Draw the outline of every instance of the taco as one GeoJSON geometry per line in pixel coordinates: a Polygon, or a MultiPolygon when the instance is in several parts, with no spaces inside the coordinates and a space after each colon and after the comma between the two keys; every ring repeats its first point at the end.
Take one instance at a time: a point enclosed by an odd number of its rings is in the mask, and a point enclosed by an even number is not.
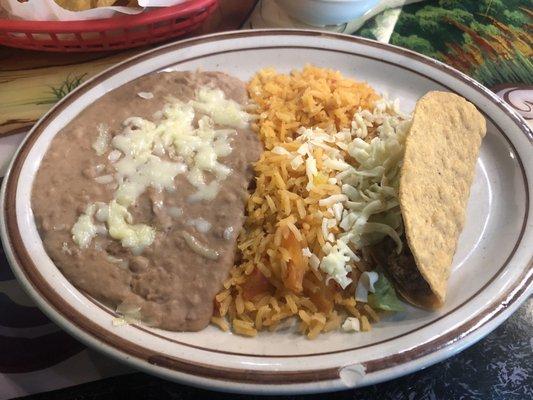
{"type": "Polygon", "coordinates": [[[459,237],[464,225],[467,202],[475,172],[475,167],[482,140],[486,132],[486,121],[476,107],[461,97],[451,93],[439,92],[429,92],[417,102],[413,116],[412,124],[406,139],[404,159],[400,174],[399,200],[404,226],[403,245],[400,251],[392,239],[388,239],[373,248],[374,258],[387,272],[399,293],[412,304],[432,310],[443,305],[446,295],[448,278],[459,237]]]}

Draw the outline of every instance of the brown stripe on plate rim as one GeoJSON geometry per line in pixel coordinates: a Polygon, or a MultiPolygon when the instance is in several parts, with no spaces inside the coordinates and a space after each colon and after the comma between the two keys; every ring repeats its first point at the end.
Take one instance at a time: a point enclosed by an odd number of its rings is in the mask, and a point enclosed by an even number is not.
{"type": "MultiPolygon", "coordinates": [[[[13,168],[6,183],[6,212],[5,219],[8,230],[10,244],[21,270],[33,287],[53,308],[76,328],[89,333],[92,337],[101,340],[107,345],[124,353],[163,367],[198,376],[238,382],[279,384],[284,383],[298,383],[334,379],[338,378],[338,368],[333,368],[310,371],[279,372],[249,371],[243,375],[243,370],[216,367],[154,353],[105,330],[64,302],[44,279],[23,245],[21,234],[18,228],[14,206],[16,201],[16,189],[22,163],[47,121],[65,108],[66,102],[78,98],[93,85],[137,62],[166,52],[217,39],[281,34],[290,35],[323,36],[360,43],[409,56],[444,71],[475,89],[496,104],[521,127],[526,136],[531,140],[533,135],[529,129],[516,113],[508,109],[501,100],[493,97],[478,83],[451,68],[436,61],[406,50],[364,39],[313,31],[301,31],[280,30],[276,31],[233,32],[192,39],[158,48],[125,61],[90,79],[60,102],[38,123],[22,146],[14,161],[13,168]]],[[[481,313],[446,335],[400,354],[365,362],[369,372],[373,372],[419,358],[470,334],[501,313],[509,305],[516,301],[525,291],[531,283],[531,261],[518,280],[518,284],[513,286],[481,313]]],[[[527,191],[526,181],[526,219],[529,206],[529,195],[527,191]]],[[[524,180],[527,180],[521,161],[519,160],[524,180]]],[[[509,138],[495,124],[513,148],[509,138]]],[[[515,246],[515,251],[523,235],[523,230],[515,246]]],[[[401,68],[408,69],[400,65],[393,64],[401,68]]],[[[320,48],[321,51],[333,50],[320,48]]],[[[353,53],[358,56],[364,55],[353,53]]]]}

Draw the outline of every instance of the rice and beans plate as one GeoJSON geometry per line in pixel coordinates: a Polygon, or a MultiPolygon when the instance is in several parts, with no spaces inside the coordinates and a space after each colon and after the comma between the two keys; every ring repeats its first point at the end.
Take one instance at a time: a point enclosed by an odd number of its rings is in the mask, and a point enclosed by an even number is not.
{"type": "Polygon", "coordinates": [[[32,205],[37,225],[47,253],[64,275],[79,289],[114,309],[119,316],[112,321],[115,325],[135,323],[176,331],[198,331],[211,324],[240,335],[255,336],[262,330],[293,330],[312,339],[322,333],[339,329],[351,333],[366,331],[385,314],[404,311],[404,301],[426,309],[436,309],[444,303],[452,259],[463,224],[478,151],[485,133],[485,120],[472,104],[452,93],[430,92],[419,100],[412,115],[401,112],[399,103],[376,92],[369,84],[355,81],[331,70],[308,66],[285,75],[268,68],[257,72],[247,84],[220,72],[163,72],[142,77],[106,94],[74,118],[54,139],[43,160],[33,186],[32,205]]]}

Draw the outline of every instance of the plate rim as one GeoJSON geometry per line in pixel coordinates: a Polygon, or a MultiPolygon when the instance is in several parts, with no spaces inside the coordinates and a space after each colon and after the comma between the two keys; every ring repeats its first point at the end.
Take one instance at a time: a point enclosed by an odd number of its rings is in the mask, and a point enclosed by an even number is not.
{"type": "MultiPolygon", "coordinates": [[[[159,52],[171,51],[221,39],[232,39],[244,36],[293,35],[328,37],[376,47],[404,55],[434,67],[462,81],[487,97],[513,120],[529,140],[533,144],[533,133],[522,118],[499,98],[473,79],[438,61],[399,47],[363,38],[311,30],[289,29],[234,31],[202,36],[172,43],[154,48],[130,58],[101,72],[85,82],[59,102],[36,123],[20,146],[10,165],[2,186],[2,238],[9,261],[16,276],[40,307],[52,319],[77,337],[82,333],[83,337],[92,347],[96,346],[79,326],[57,309],[35,281],[28,277],[27,263],[33,264],[28,254],[17,253],[13,244],[10,229],[16,221],[15,211],[9,209],[8,204],[16,204],[16,190],[18,186],[18,173],[13,179],[13,166],[24,164],[25,156],[39,135],[39,130],[45,128],[47,118],[61,112],[64,107],[95,84],[142,60],[157,56],[159,52]]],[[[533,256],[517,281],[519,285],[510,288],[481,313],[439,338],[444,340],[437,348],[407,359],[410,363],[450,348],[450,338],[456,343],[459,331],[460,340],[464,341],[471,333],[486,334],[497,326],[484,333],[482,329],[491,321],[501,319],[500,324],[510,313],[508,307],[496,307],[502,304],[512,305],[515,309],[525,299],[532,288],[533,279],[531,268],[533,261],[533,256]]],[[[220,368],[216,368],[216,376],[206,375],[206,371],[214,367],[209,365],[201,365],[185,360],[185,364],[178,364],[178,371],[189,377],[193,375],[210,379],[228,379],[235,385],[246,382],[258,385],[272,385],[287,384],[287,378],[294,384],[339,379],[339,367],[334,368],[294,372],[281,371],[277,374],[270,371],[256,371],[243,381],[242,370],[234,369],[220,373],[220,368]]],[[[529,200],[526,169],[520,164],[526,186],[526,203],[524,226],[513,251],[518,248],[528,222],[529,200]]],[[[110,355],[129,358],[122,348],[105,343],[109,348],[106,352],[110,355]]],[[[162,358],[153,360],[151,364],[162,365],[170,361],[162,358]]],[[[154,372],[150,367],[136,365],[149,372],[154,372]]],[[[139,357],[141,363],[151,362],[139,357]]],[[[514,147],[509,138],[504,134],[507,141],[514,147]]],[[[195,383],[188,379],[182,380],[187,383],[195,383]]],[[[389,365],[381,369],[385,370],[395,365],[389,365]]],[[[92,339],[97,339],[100,335],[93,335],[92,339]]],[[[452,354],[444,353],[442,358],[452,354]]],[[[176,364],[171,369],[176,370],[176,364]]],[[[209,386],[204,383],[199,386],[209,386]]],[[[473,344],[467,341],[466,345],[473,344]]],[[[176,360],[170,362],[175,364],[176,360]]]]}

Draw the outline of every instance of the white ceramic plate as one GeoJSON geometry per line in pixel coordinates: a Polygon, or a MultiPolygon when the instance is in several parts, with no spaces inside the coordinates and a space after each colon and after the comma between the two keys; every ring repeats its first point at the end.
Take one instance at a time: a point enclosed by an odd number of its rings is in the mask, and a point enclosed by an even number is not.
{"type": "Polygon", "coordinates": [[[443,64],[402,49],[353,37],[308,31],[281,31],[246,31],[218,34],[174,43],[142,54],[104,72],[74,91],[42,118],[20,148],[3,186],[2,237],[8,257],[19,280],[39,306],[60,326],[87,344],[143,370],[173,380],[224,391],[270,393],[320,392],[372,384],[418,370],[452,355],[479,340],[509,316],[532,291],[533,226],[532,221],[533,135],[523,120],[497,97],[474,81],[443,64]],[[427,312],[412,308],[380,322],[368,333],[349,334],[338,332],[326,334],[312,341],[288,332],[264,333],[253,339],[245,338],[210,327],[198,333],[175,333],[135,326],[112,327],[112,312],[78,291],[61,274],[45,253],[36,228],[30,206],[30,196],[33,179],[48,145],[56,133],[89,104],[109,91],[144,74],[169,68],[181,70],[221,70],[247,80],[260,68],[274,66],[282,72],[300,67],[307,63],[337,69],[347,76],[367,81],[380,91],[401,99],[403,110],[410,111],[419,97],[431,90],[446,90],[458,93],[476,105],[487,118],[488,132],[482,146],[470,199],[466,224],[454,261],[446,306],[437,312],[427,312]]]}

